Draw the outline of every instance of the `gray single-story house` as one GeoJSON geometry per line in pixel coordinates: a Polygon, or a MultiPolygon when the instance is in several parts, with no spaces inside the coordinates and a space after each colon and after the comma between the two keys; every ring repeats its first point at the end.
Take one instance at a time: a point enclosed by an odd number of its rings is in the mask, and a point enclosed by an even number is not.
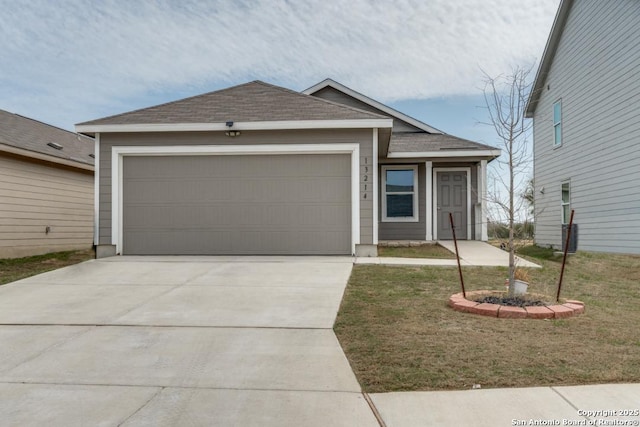
{"type": "Polygon", "coordinates": [[[452,211],[457,222],[457,235],[463,239],[486,240],[486,164],[501,154],[498,149],[449,135],[328,79],[300,93],[259,81],[76,125],[76,131],[95,137],[97,149],[96,203],[99,207],[96,241],[99,256],[118,254],[211,254],[344,254],[375,255],[379,240],[409,240],[432,241],[452,238],[447,215],[452,211]]]}
{"type": "Polygon", "coordinates": [[[66,250],[91,248],[94,240],[94,163],[93,154],[94,144],[93,139],[0,109],[0,258],[13,258],[66,250]]]}

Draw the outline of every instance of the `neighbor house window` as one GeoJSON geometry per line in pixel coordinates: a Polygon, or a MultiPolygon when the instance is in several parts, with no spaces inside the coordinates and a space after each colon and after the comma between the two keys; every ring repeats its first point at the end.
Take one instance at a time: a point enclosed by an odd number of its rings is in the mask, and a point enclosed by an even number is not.
{"type": "Polygon", "coordinates": [[[570,219],[571,208],[570,201],[570,182],[562,183],[561,192],[561,198],[562,218],[562,224],[568,224],[570,219]]]}
{"type": "Polygon", "coordinates": [[[418,167],[414,165],[406,166],[408,165],[397,166],[382,166],[382,191],[383,195],[382,200],[382,219],[386,222],[418,222],[418,167]]]}
{"type": "Polygon", "coordinates": [[[561,100],[560,100],[553,104],[553,116],[554,138],[554,146],[558,146],[562,145],[562,107],[561,100]]]}

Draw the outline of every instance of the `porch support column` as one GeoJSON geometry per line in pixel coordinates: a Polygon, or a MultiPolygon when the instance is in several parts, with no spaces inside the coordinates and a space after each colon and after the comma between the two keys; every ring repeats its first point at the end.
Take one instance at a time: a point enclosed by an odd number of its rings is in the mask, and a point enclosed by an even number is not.
{"type": "Polygon", "coordinates": [[[480,205],[480,219],[476,218],[476,223],[479,223],[480,227],[480,241],[488,241],[487,216],[487,160],[481,160],[478,170],[478,202],[480,205]]]}
{"type": "Polygon", "coordinates": [[[425,180],[424,186],[425,184],[426,195],[425,199],[426,203],[425,219],[426,227],[425,241],[432,241],[433,239],[433,171],[433,165],[432,161],[426,161],[425,164],[426,169],[425,180]]]}

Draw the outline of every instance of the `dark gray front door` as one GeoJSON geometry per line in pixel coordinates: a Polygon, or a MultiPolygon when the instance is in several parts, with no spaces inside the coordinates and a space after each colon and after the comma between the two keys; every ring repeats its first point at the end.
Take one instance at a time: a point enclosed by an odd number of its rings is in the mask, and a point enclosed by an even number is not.
{"type": "Polygon", "coordinates": [[[456,237],[459,239],[467,239],[467,171],[444,171],[436,173],[437,191],[437,238],[441,240],[451,240],[453,237],[449,219],[449,212],[453,214],[454,223],[456,228],[456,237]]]}

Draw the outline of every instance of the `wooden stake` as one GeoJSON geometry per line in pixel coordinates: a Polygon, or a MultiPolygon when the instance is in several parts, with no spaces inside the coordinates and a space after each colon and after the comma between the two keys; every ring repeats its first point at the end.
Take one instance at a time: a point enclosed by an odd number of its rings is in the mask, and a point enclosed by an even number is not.
{"type": "Polygon", "coordinates": [[[565,268],[566,260],[571,236],[573,220],[574,216],[574,210],[571,210],[570,220],[564,249],[563,259],[560,276],[557,291],[556,302],[559,302],[560,298],[561,288],[563,280],[563,276],[565,268]]]}
{"type": "Polygon", "coordinates": [[[454,243],[456,254],[457,261],[460,280],[462,291],[463,297],[466,298],[466,295],[464,283],[462,271],[461,269],[460,258],[458,250],[457,241],[455,231],[455,227],[452,214],[453,213],[449,212],[450,225],[451,225],[454,243]]]}

